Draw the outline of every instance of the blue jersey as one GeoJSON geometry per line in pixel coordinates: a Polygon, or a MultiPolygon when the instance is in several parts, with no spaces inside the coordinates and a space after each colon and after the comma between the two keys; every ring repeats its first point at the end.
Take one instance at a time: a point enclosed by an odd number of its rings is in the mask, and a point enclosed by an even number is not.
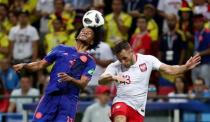
{"type": "Polygon", "coordinates": [[[58,73],[64,72],[76,79],[80,79],[82,75],[83,76],[86,76],[91,79],[91,78],[96,66],[95,62],[91,56],[86,53],[77,52],[77,50],[73,47],[69,47],[64,45],[60,45],[56,47],[50,52],[49,52],[47,56],[45,56],[44,61],[45,59],[48,63],[52,63],[55,62],[50,75],[50,80],[48,85],[46,89],[46,94],[54,93],[55,92],[64,93],[78,97],[79,93],[79,87],[72,83],[63,81],[61,82],[59,82],[60,78],[58,77],[58,73]]]}

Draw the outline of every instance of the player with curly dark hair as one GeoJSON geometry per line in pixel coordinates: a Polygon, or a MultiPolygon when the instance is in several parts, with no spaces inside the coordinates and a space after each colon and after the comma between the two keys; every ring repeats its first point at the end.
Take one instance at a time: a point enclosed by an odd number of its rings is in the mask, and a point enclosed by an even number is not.
{"type": "Polygon", "coordinates": [[[24,69],[31,71],[37,71],[47,67],[50,64],[55,63],[52,69],[50,76],[50,80],[48,85],[46,89],[44,97],[41,99],[34,116],[33,122],[44,122],[48,121],[53,122],[66,122],[73,121],[75,117],[78,99],[80,88],[84,88],[88,84],[95,69],[96,64],[94,60],[86,51],[91,49],[95,49],[100,42],[99,36],[100,34],[100,27],[94,28],[88,27],[84,27],[86,28],[82,28],[76,36],[76,47],[69,47],[64,45],[60,45],[54,48],[51,52],[47,54],[43,60],[26,64],[25,62],[20,64],[14,65],[14,69],[18,72],[24,69]]]}

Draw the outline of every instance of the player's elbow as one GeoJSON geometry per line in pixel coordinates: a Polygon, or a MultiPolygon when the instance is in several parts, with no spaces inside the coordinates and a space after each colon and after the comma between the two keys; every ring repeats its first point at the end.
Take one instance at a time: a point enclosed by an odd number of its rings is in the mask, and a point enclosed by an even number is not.
{"type": "Polygon", "coordinates": [[[105,78],[100,77],[98,81],[99,85],[103,85],[107,84],[106,80],[103,79],[105,78]]]}
{"type": "Polygon", "coordinates": [[[98,83],[100,85],[104,85],[103,81],[99,80],[98,83]]]}
{"type": "Polygon", "coordinates": [[[77,85],[82,89],[83,89],[88,85],[85,83],[81,83],[77,85]]]}

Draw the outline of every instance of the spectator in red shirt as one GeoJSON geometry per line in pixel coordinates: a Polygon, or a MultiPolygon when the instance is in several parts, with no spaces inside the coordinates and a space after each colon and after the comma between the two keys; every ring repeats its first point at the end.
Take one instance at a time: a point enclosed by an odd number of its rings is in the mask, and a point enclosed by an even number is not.
{"type": "MultiPolygon", "coordinates": [[[[0,112],[7,112],[7,111],[9,104],[9,99],[7,98],[0,98],[0,112]]],[[[4,89],[4,85],[3,84],[2,79],[0,79],[0,96],[8,96],[9,95],[7,91],[4,89]]]]}
{"type": "Polygon", "coordinates": [[[137,22],[137,26],[141,31],[141,32],[134,34],[133,35],[131,38],[130,43],[135,53],[148,54],[150,54],[151,44],[151,38],[148,32],[147,27],[148,22],[145,16],[143,15],[142,15],[138,18],[137,22]]]}

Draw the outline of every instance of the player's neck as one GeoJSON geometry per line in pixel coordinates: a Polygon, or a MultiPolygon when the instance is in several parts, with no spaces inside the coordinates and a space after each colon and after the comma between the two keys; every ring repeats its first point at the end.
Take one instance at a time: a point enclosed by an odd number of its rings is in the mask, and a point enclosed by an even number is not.
{"type": "Polygon", "coordinates": [[[133,53],[133,57],[131,61],[131,65],[134,65],[136,63],[137,59],[137,54],[133,53]]]}
{"type": "Polygon", "coordinates": [[[87,51],[88,47],[89,46],[82,44],[84,43],[80,43],[78,42],[75,47],[78,52],[83,52],[87,51]]]}

